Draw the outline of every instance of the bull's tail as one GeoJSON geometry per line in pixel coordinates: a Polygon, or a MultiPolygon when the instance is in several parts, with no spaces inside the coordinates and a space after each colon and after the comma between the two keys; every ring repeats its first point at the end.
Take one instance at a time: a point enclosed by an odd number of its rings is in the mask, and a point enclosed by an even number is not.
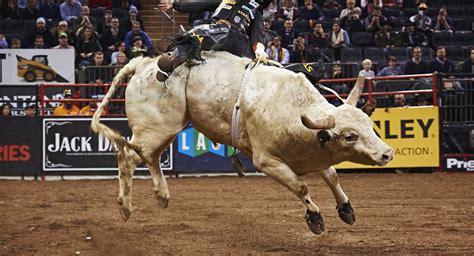
{"type": "Polygon", "coordinates": [[[130,143],[117,131],[112,129],[104,124],[100,123],[100,117],[105,108],[108,104],[110,99],[112,98],[118,87],[120,82],[126,78],[129,75],[134,73],[138,63],[144,59],[139,57],[133,59],[126,65],[122,68],[120,70],[114,78],[112,83],[106,95],[99,105],[96,111],[93,116],[91,124],[91,129],[96,133],[104,136],[109,139],[114,146],[115,150],[119,152],[130,151],[137,153],[140,158],[142,158],[141,153],[141,149],[137,146],[130,143]]]}

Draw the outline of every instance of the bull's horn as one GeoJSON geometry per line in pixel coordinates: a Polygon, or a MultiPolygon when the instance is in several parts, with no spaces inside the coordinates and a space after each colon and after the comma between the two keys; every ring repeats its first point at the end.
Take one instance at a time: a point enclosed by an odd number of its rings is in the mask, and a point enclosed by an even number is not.
{"type": "Polygon", "coordinates": [[[320,130],[323,129],[330,129],[335,127],[335,119],[332,115],[326,116],[328,117],[313,120],[309,118],[306,116],[302,116],[301,118],[302,122],[307,128],[312,129],[320,130]]]}
{"type": "Polygon", "coordinates": [[[347,98],[346,103],[351,105],[356,106],[364,87],[365,80],[364,76],[360,75],[361,76],[358,76],[357,80],[352,90],[347,98]]]}

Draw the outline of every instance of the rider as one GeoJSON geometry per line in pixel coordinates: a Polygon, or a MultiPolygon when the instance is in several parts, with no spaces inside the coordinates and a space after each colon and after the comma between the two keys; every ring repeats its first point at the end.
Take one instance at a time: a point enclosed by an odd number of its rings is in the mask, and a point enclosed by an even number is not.
{"type": "MultiPolygon", "coordinates": [[[[212,19],[213,23],[227,26],[228,30],[228,34],[224,37],[219,39],[211,48],[206,50],[214,50],[227,51],[235,55],[242,57],[256,58],[266,62],[267,58],[265,51],[263,28],[263,11],[273,0],[223,0],[215,10],[212,19]]],[[[190,57],[200,60],[200,53],[201,47],[189,50],[190,46],[184,48],[183,45],[189,44],[190,38],[180,37],[173,46],[177,46],[178,53],[172,59],[173,69],[184,62],[190,57]]],[[[172,6],[179,11],[181,8],[180,3],[173,3],[172,0],[161,0],[160,8],[164,10],[169,10],[172,6]]],[[[216,6],[204,5],[193,11],[207,11],[216,6]]],[[[193,35],[192,31],[197,31],[196,28],[183,35],[193,35]]]]}

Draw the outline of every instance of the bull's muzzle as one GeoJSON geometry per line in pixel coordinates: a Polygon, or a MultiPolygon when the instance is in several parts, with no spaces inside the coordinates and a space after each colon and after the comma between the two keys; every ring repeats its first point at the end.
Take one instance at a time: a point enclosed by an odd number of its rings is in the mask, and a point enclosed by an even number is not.
{"type": "Polygon", "coordinates": [[[387,164],[388,163],[392,160],[393,160],[393,149],[391,148],[389,148],[386,152],[382,154],[380,158],[380,162],[382,166],[387,164]]]}

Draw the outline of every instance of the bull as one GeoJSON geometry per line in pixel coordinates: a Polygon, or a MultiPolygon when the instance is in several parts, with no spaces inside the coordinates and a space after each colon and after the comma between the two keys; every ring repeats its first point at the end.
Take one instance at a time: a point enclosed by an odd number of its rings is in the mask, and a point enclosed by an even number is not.
{"type": "Polygon", "coordinates": [[[214,142],[231,145],[232,112],[240,91],[240,111],[236,147],[251,158],[255,168],[286,187],[298,197],[306,208],[306,220],[311,232],[321,234],[325,229],[323,218],[318,207],[311,198],[308,187],[302,177],[310,173],[318,173],[331,189],[335,197],[340,218],[349,225],[354,223],[355,215],[349,199],[340,186],[334,165],[346,161],[369,165],[383,166],[393,159],[393,150],[374,133],[372,120],[356,106],[364,86],[364,78],[360,77],[343,105],[336,107],[329,103],[304,76],[281,68],[259,65],[251,71],[240,90],[249,59],[237,57],[228,53],[210,51],[203,54],[208,63],[193,66],[183,65],[177,68],[165,83],[157,81],[156,76],[160,71],[156,64],[161,56],[154,59],[140,57],[133,60],[119,71],[113,81],[110,89],[98,108],[91,123],[92,130],[105,136],[112,141],[116,149],[119,169],[119,195],[117,200],[124,222],[130,218],[132,211],[132,176],[137,165],[145,160],[152,176],[154,194],[160,206],[167,208],[170,196],[166,180],[160,167],[160,156],[186,124],[191,122],[195,128],[214,142]],[[118,133],[100,122],[100,115],[114,93],[119,82],[133,73],[125,93],[128,120],[133,136],[129,142],[118,133]]]}

